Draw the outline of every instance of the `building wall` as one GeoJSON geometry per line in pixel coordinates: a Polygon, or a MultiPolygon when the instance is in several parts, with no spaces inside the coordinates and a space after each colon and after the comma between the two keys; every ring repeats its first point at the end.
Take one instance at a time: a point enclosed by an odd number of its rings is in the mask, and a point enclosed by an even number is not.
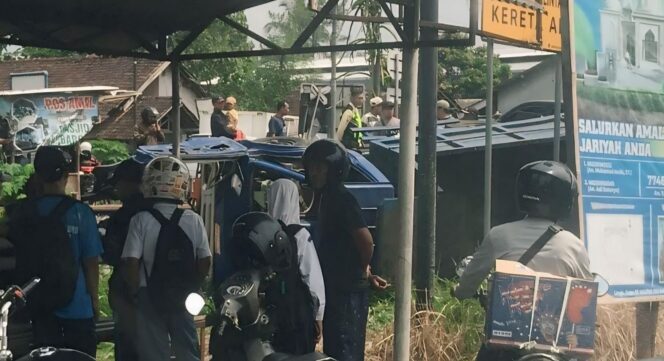
{"type": "Polygon", "coordinates": [[[507,85],[501,88],[497,92],[497,109],[503,114],[513,108],[523,103],[531,101],[553,101],[555,97],[555,69],[551,61],[548,65],[542,66],[538,69],[527,73],[527,77],[514,81],[507,85]]]}
{"type": "MultiPolygon", "coordinates": [[[[170,68],[164,71],[145,91],[156,92],[158,93],[152,96],[158,97],[172,97],[172,76],[170,68]]],[[[198,118],[196,100],[198,98],[196,93],[189,88],[184,86],[181,83],[180,90],[180,95],[182,103],[198,118]]]]}

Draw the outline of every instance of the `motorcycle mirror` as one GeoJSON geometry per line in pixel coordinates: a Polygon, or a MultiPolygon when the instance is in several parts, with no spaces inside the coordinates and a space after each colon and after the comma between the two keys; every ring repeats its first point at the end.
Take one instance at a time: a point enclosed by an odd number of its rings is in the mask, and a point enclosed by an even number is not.
{"type": "Polygon", "coordinates": [[[610,286],[607,280],[605,279],[600,275],[596,273],[594,273],[594,280],[598,285],[598,294],[597,292],[598,297],[601,297],[605,295],[609,292],[609,286],[610,286]]]}
{"type": "Polygon", "coordinates": [[[233,174],[233,176],[231,178],[231,187],[235,192],[238,196],[240,196],[242,191],[242,182],[240,178],[237,174],[233,174]]]}
{"type": "Polygon", "coordinates": [[[192,293],[188,295],[185,301],[185,305],[187,312],[193,316],[199,315],[205,305],[205,300],[200,294],[196,293],[192,293]]]}
{"type": "Polygon", "coordinates": [[[471,262],[473,260],[473,256],[471,255],[472,256],[468,256],[463,259],[456,265],[456,269],[455,270],[458,277],[461,277],[465,271],[467,267],[471,262]]]}

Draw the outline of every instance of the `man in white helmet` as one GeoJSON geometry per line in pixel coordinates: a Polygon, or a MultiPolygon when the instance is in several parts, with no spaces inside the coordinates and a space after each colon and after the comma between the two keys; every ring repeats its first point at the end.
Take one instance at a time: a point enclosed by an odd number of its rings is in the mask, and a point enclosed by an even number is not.
{"type": "Polygon", "coordinates": [[[80,143],[80,167],[95,167],[101,164],[94,156],[92,152],[92,144],[88,141],[80,143]]]}
{"type": "Polygon", "coordinates": [[[142,180],[142,191],[147,201],[155,202],[153,208],[139,213],[132,218],[122,256],[126,266],[127,283],[135,295],[137,311],[137,339],[139,359],[143,361],[159,361],[168,360],[173,352],[178,360],[192,361],[199,360],[199,347],[193,317],[186,312],[184,301],[189,293],[199,291],[203,281],[209,271],[211,263],[211,254],[203,221],[199,215],[179,206],[187,199],[190,183],[190,174],[185,164],[173,157],[158,157],[147,163],[142,180]]]}

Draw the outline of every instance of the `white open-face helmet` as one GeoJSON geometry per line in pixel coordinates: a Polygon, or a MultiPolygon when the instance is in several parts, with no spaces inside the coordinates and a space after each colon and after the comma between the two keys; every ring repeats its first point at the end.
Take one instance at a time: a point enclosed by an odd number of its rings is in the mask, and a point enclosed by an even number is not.
{"type": "Polygon", "coordinates": [[[91,153],[92,151],[92,144],[88,142],[82,142],[80,145],[80,151],[82,152],[86,152],[91,153]]]}
{"type": "Polygon", "coordinates": [[[190,184],[190,176],[188,168],[183,162],[176,158],[168,156],[154,158],[146,165],[142,180],[142,192],[146,198],[161,198],[172,199],[185,202],[187,201],[190,184]]]}

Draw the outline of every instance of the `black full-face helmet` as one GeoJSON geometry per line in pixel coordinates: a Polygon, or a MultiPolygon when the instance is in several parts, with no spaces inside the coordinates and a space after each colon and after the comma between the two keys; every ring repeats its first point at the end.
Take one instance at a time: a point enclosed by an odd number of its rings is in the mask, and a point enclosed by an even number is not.
{"type": "Polygon", "coordinates": [[[285,270],[292,266],[293,247],[288,236],[279,222],[265,213],[259,212],[251,212],[243,215],[238,218],[233,225],[232,230],[231,250],[234,261],[237,267],[241,269],[270,267],[275,271],[285,270]]]}
{"type": "Polygon", "coordinates": [[[306,148],[303,157],[303,163],[305,170],[305,180],[310,184],[309,169],[312,163],[325,163],[328,167],[328,186],[335,186],[343,183],[347,177],[350,170],[350,160],[346,148],[338,142],[327,139],[322,139],[313,143],[306,148]]]}
{"type": "Polygon", "coordinates": [[[578,195],[578,187],[576,178],[570,169],[562,163],[551,161],[538,161],[528,164],[521,168],[517,177],[516,190],[520,210],[532,216],[550,219],[555,221],[568,216],[578,195]]]}

